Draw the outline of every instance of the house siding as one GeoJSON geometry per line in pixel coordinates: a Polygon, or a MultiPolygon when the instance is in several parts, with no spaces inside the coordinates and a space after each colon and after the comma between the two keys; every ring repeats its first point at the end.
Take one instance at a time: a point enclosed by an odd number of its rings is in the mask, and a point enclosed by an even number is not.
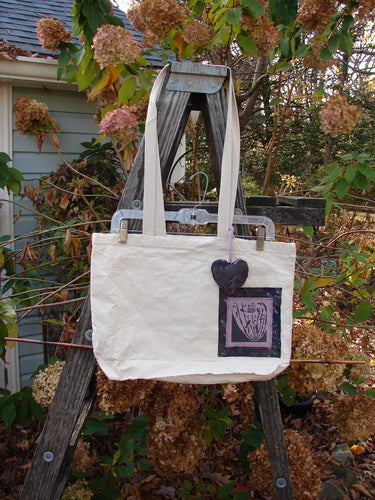
{"type": "MultiPolygon", "coordinates": [[[[76,92],[56,89],[19,87],[14,87],[12,100],[13,105],[19,97],[29,97],[45,103],[48,107],[51,114],[57,121],[60,127],[61,131],[58,135],[61,147],[61,155],[68,161],[72,161],[83,149],[80,142],[89,141],[98,135],[97,124],[93,121],[94,106],[86,100],[85,96],[76,92]]],[[[26,183],[37,185],[39,178],[57,169],[63,163],[47,136],[43,145],[41,153],[37,153],[36,137],[20,135],[15,128],[15,118],[13,114],[12,135],[12,152],[13,166],[22,172],[26,183]]],[[[20,386],[31,385],[32,381],[31,376],[44,360],[43,347],[39,344],[33,344],[19,343],[19,366],[20,386]]],[[[14,216],[21,210],[21,214],[14,226],[14,236],[22,238],[15,241],[14,248],[21,251],[27,240],[27,234],[36,228],[36,222],[35,215],[26,208],[32,208],[31,202],[27,199],[14,196],[13,212],[14,216]],[[16,203],[23,205],[23,207],[19,207],[16,203]]],[[[41,318],[37,312],[31,312],[22,321],[19,332],[19,338],[43,340],[41,318]]]]}

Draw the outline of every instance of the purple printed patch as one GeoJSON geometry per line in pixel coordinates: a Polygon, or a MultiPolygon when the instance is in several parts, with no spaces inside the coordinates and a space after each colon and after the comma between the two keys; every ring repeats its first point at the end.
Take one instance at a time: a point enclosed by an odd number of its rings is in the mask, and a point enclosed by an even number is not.
{"type": "Polygon", "coordinates": [[[222,357],[231,356],[280,357],[281,351],[281,288],[240,288],[234,296],[227,295],[224,291],[220,289],[219,310],[219,338],[218,355],[222,357]]]}
{"type": "Polygon", "coordinates": [[[272,327],[273,305],[273,300],[270,298],[236,297],[228,297],[227,302],[226,346],[227,347],[265,347],[270,348],[272,344],[272,327]]]}

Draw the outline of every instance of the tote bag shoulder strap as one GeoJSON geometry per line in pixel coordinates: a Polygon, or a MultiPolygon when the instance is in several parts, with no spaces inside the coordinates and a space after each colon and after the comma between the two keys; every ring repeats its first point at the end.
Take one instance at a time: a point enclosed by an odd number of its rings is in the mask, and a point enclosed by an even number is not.
{"type": "MultiPolygon", "coordinates": [[[[169,67],[167,65],[159,74],[155,81],[151,92],[147,115],[145,131],[145,154],[143,228],[143,234],[150,235],[166,235],[162,185],[157,130],[157,100],[169,67]]],[[[227,99],[227,120],[221,168],[221,176],[218,215],[218,237],[226,238],[228,229],[232,224],[238,181],[240,150],[240,137],[239,122],[231,75],[229,81],[227,99]]]]}

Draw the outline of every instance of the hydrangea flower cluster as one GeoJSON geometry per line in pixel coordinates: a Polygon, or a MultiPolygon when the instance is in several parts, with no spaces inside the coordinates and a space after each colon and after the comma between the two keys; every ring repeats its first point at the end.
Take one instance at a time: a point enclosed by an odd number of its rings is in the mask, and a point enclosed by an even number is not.
{"type": "Polygon", "coordinates": [[[139,14],[143,21],[138,27],[142,33],[146,30],[152,33],[158,40],[162,40],[172,29],[176,28],[184,22],[187,17],[188,11],[186,6],[174,0],[142,0],[139,7],[139,14]]]}
{"type": "Polygon", "coordinates": [[[64,361],[58,361],[53,364],[49,364],[43,371],[39,372],[34,381],[32,388],[32,393],[35,400],[41,407],[45,409],[49,409],[57,387],[60,377],[62,371],[65,363],[64,361]]]}
{"type": "Polygon", "coordinates": [[[50,114],[48,108],[46,105],[35,100],[25,97],[20,97],[16,102],[14,106],[15,115],[16,119],[15,124],[17,131],[22,135],[28,135],[35,134],[37,138],[39,152],[41,148],[45,137],[45,132],[59,132],[60,130],[59,126],[55,119],[50,114]]]}
{"type": "Polygon", "coordinates": [[[375,433],[375,400],[361,393],[345,396],[336,403],[335,403],[332,415],[332,420],[337,427],[339,432],[345,439],[352,440],[366,441],[369,437],[375,433]]]}
{"type": "Polygon", "coordinates": [[[130,32],[121,26],[116,26],[109,24],[105,24],[98,29],[93,39],[94,57],[101,69],[111,64],[129,64],[135,62],[141,54],[142,50],[130,32]]]}
{"type": "Polygon", "coordinates": [[[259,55],[263,56],[267,56],[270,50],[280,42],[280,33],[278,29],[269,17],[268,1],[262,0],[258,0],[262,5],[264,9],[264,15],[257,19],[247,14],[242,14],[241,25],[248,30],[249,37],[251,38],[257,47],[259,55]]]}
{"type": "Polygon", "coordinates": [[[325,134],[329,134],[334,137],[340,134],[350,134],[356,125],[360,112],[355,105],[350,105],[347,100],[346,96],[339,94],[337,94],[330,97],[328,101],[324,104],[319,112],[321,123],[321,129],[325,134]]]}
{"type": "Polygon", "coordinates": [[[148,460],[157,473],[165,477],[169,477],[178,471],[192,472],[195,468],[198,460],[202,458],[205,452],[206,446],[203,436],[204,430],[197,420],[197,414],[200,406],[193,388],[185,385],[144,380],[129,380],[122,382],[109,380],[99,368],[97,372],[97,400],[99,408],[112,414],[129,412],[131,406],[136,405],[140,411],[148,416],[149,421],[148,425],[147,442],[148,460]]]}
{"type": "Polygon", "coordinates": [[[124,382],[109,380],[101,369],[98,369],[96,374],[97,384],[97,402],[100,409],[106,412],[114,415],[129,412],[131,405],[141,405],[145,399],[149,394],[156,383],[155,381],[141,380],[128,380],[124,382]]]}
{"type": "Polygon", "coordinates": [[[130,21],[135,28],[142,34],[142,46],[146,48],[149,47],[153,47],[162,41],[162,37],[158,36],[151,32],[144,21],[143,16],[141,12],[141,8],[140,4],[133,4],[127,12],[127,16],[130,21]]]}
{"type": "Polygon", "coordinates": [[[100,133],[109,137],[118,142],[123,146],[125,146],[136,139],[137,137],[138,126],[136,112],[136,108],[134,107],[121,106],[106,113],[105,115],[99,123],[100,133]]]}
{"type": "MultiPolygon", "coordinates": [[[[302,324],[293,329],[292,346],[292,358],[297,359],[327,359],[338,360],[347,359],[348,348],[346,343],[343,339],[331,334],[326,333],[319,328],[312,325],[302,324]]],[[[287,370],[288,377],[291,385],[296,388],[299,393],[312,393],[317,390],[328,391],[334,391],[343,380],[345,365],[330,365],[307,363],[293,363],[287,370]]]]}
{"type": "Polygon", "coordinates": [[[71,465],[73,472],[84,472],[90,469],[94,465],[95,461],[94,457],[90,451],[90,447],[89,443],[79,439],[72,459],[71,465]]]}
{"type": "Polygon", "coordinates": [[[91,500],[93,497],[93,493],[90,489],[88,483],[83,479],[79,479],[65,489],[63,494],[60,500],[91,500]]]}
{"type": "MultiPolygon", "coordinates": [[[[312,451],[307,437],[292,429],[285,429],[284,435],[288,456],[294,497],[298,499],[314,499],[319,498],[321,483],[321,474],[315,462],[315,458],[312,451]]],[[[253,453],[249,453],[248,458],[251,471],[251,477],[255,485],[260,492],[270,498],[274,498],[274,482],[272,476],[268,452],[264,441],[253,453]]]]}
{"type": "Polygon", "coordinates": [[[190,387],[180,384],[160,383],[159,381],[148,401],[145,411],[149,418],[149,427],[147,438],[148,459],[156,472],[164,477],[169,477],[178,472],[193,472],[199,459],[203,458],[206,446],[203,436],[204,428],[197,422],[197,415],[199,404],[195,396],[195,391],[190,387]]]}
{"type": "Polygon", "coordinates": [[[60,21],[52,18],[47,17],[37,20],[36,33],[39,41],[44,50],[57,51],[61,42],[70,42],[71,38],[71,34],[66,30],[60,21]]]}
{"type": "Polygon", "coordinates": [[[196,46],[202,46],[206,45],[210,42],[211,38],[211,34],[208,25],[200,21],[195,19],[190,19],[187,23],[182,32],[182,36],[184,40],[188,43],[192,43],[196,46]]]}
{"type": "Polygon", "coordinates": [[[312,32],[322,33],[329,23],[332,16],[338,12],[332,0],[304,0],[301,6],[297,21],[302,25],[312,32]]]}

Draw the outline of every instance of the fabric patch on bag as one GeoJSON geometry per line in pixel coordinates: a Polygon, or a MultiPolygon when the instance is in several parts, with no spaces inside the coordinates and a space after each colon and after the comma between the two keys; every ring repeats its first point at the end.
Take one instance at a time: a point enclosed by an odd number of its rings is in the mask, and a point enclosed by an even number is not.
{"type": "Polygon", "coordinates": [[[281,316],[280,312],[282,288],[240,288],[235,295],[228,296],[220,289],[219,306],[219,330],[218,357],[242,356],[265,357],[281,357],[281,316]]]}

